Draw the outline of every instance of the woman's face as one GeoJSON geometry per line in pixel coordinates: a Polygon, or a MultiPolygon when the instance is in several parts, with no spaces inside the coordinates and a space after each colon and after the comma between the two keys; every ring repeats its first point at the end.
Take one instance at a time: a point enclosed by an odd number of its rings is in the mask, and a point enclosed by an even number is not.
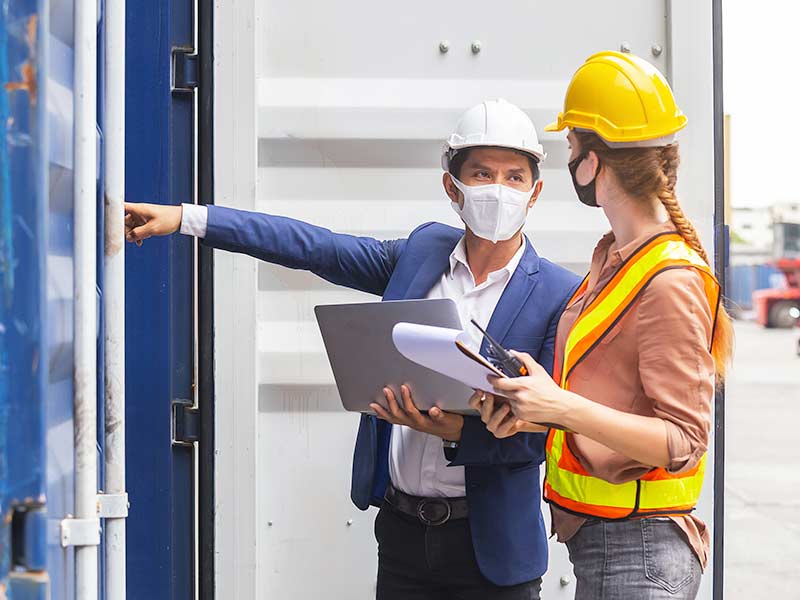
{"type": "Polygon", "coordinates": [[[567,136],[567,140],[570,151],[570,153],[568,161],[570,162],[576,158],[580,152],[580,148],[579,143],[576,137],[572,131],[570,131],[567,136]]]}
{"type": "MultiPolygon", "coordinates": [[[[594,179],[597,172],[598,162],[598,156],[591,150],[588,155],[581,161],[576,172],[576,180],[579,185],[587,185],[594,179]]],[[[568,145],[570,149],[569,162],[573,161],[580,155],[581,151],[580,143],[577,137],[571,130],[567,136],[568,145]]]]}

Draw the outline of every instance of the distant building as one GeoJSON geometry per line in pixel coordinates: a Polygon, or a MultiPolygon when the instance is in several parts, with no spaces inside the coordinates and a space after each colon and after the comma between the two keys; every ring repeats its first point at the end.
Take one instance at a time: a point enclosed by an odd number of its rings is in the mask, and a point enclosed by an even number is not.
{"type": "Polygon", "coordinates": [[[731,214],[731,263],[736,264],[753,264],[767,262],[774,257],[774,246],[775,242],[773,224],[778,223],[800,223],[800,203],[794,203],[761,208],[733,208],[731,214]]]}
{"type": "Polygon", "coordinates": [[[770,208],[732,208],[730,228],[731,236],[731,264],[753,264],[766,262],[772,257],[773,239],[772,216],[770,208]]]}

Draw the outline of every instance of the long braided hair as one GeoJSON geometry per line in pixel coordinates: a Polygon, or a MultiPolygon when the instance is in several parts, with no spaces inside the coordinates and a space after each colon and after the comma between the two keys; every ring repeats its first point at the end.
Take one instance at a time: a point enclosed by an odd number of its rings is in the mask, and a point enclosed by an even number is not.
{"type": "MultiPolygon", "coordinates": [[[[683,211],[676,195],[677,172],[680,161],[678,144],[648,148],[609,148],[599,136],[592,132],[574,131],[582,151],[594,151],[598,156],[601,166],[606,166],[613,170],[624,191],[634,197],[657,197],[666,210],[674,226],[687,243],[710,266],[708,255],[693,224],[683,211]]],[[[733,326],[730,317],[720,303],[711,350],[718,380],[724,379],[733,349],[733,326]]]]}

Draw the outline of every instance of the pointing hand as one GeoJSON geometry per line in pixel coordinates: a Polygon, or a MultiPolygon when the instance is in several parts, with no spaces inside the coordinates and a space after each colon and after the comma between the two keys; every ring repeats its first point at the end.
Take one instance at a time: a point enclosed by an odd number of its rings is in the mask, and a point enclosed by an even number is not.
{"type": "Polygon", "coordinates": [[[139,203],[124,203],[125,213],[125,233],[127,241],[141,245],[142,241],[152,236],[160,236],[172,234],[180,229],[182,214],[182,207],[180,206],[139,203]]]}

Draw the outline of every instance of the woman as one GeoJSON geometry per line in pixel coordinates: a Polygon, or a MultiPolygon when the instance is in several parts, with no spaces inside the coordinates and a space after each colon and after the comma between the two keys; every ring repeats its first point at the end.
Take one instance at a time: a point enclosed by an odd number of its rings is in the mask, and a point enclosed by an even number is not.
{"type": "Polygon", "coordinates": [[[723,376],[732,346],[732,324],[719,302],[719,287],[694,227],[684,214],[675,195],[679,151],[673,135],[687,124],[664,77],[648,62],[627,54],[607,52],[591,56],[575,74],[566,95],[564,110],[548,131],[569,129],[570,169],[577,195],[585,205],[602,208],[613,229],[596,246],[590,272],[566,308],[559,323],[553,377],[527,355],[520,354],[530,373],[529,377],[493,380],[494,390],[508,400],[497,403],[491,394],[477,393],[471,401],[495,436],[506,437],[520,431],[546,430],[534,423],[558,424],[548,432],[545,498],[551,505],[553,531],[568,547],[577,580],[576,599],[606,599],[695,598],[708,557],[709,535],[704,523],[692,514],[702,485],[715,379],[723,376]]]}

